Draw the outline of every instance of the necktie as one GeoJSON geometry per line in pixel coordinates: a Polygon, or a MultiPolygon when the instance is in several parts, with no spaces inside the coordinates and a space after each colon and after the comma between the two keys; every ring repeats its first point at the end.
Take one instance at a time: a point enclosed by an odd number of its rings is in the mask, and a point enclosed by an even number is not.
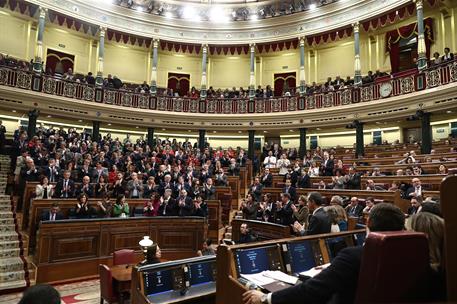
{"type": "Polygon", "coordinates": [[[51,216],[50,220],[53,221],[55,221],[55,214],[52,213],[51,216]]]}

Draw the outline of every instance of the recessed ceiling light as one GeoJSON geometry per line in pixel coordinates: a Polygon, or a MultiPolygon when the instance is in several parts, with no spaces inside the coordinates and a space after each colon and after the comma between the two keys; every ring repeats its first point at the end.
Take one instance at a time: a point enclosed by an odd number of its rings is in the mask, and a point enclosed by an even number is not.
{"type": "Polygon", "coordinates": [[[51,115],[47,115],[48,119],[49,118],[53,117],[51,115]]]}
{"type": "Polygon", "coordinates": [[[138,6],[137,8],[136,6],[136,10],[140,12],[144,12],[142,11],[144,10],[142,6],[138,6]]]}
{"type": "Polygon", "coordinates": [[[139,129],[139,126],[136,126],[136,129],[139,129]]]}
{"type": "Polygon", "coordinates": [[[169,19],[170,19],[174,16],[173,15],[172,13],[168,11],[169,12],[165,12],[164,16],[169,19]]]}
{"type": "Polygon", "coordinates": [[[321,130],[321,128],[316,128],[316,130],[321,130]]]}
{"type": "Polygon", "coordinates": [[[106,125],[110,126],[113,124],[109,123],[106,125]]]}
{"type": "Polygon", "coordinates": [[[265,130],[262,132],[267,133],[269,132],[265,130]]]}
{"type": "Polygon", "coordinates": [[[162,128],[162,131],[166,131],[166,129],[164,128],[162,128]]]}
{"type": "Polygon", "coordinates": [[[290,129],[289,132],[294,132],[294,130],[290,129]]]}
{"type": "Polygon", "coordinates": [[[14,113],[18,112],[16,110],[12,110],[13,114],[14,113]]]}
{"type": "Polygon", "coordinates": [[[316,9],[317,5],[314,3],[313,3],[309,5],[309,9],[312,10],[316,9]]]}
{"type": "Polygon", "coordinates": [[[242,133],[242,131],[238,131],[238,133],[242,133]]]}
{"type": "Polygon", "coordinates": [[[217,131],[213,131],[213,133],[217,133],[217,131]]]}
{"type": "Polygon", "coordinates": [[[257,21],[258,19],[258,15],[256,14],[252,14],[254,15],[251,15],[250,19],[253,21],[257,21]]]}
{"type": "Polygon", "coordinates": [[[79,118],[78,122],[82,122],[81,118],[80,120],[79,118]]]}
{"type": "Polygon", "coordinates": [[[451,112],[453,111],[449,110],[445,112],[448,114],[453,113],[451,112]]]}

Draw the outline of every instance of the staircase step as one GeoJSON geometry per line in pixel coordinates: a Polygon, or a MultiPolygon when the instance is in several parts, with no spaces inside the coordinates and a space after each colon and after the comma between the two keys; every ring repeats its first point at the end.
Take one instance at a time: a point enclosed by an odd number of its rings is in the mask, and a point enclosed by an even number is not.
{"type": "Polygon", "coordinates": [[[19,248],[20,245],[18,240],[16,241],[10,241],[0,242],[0,250],[3,249],[12,249],[19,248]]]}
{"type": "Polygon", "coordinates": [[[17,257],[13,257],[15,258],[10,258],[0,259],[0,273],[9,272],[13,272],[24,271],[24,263],[21,258],[17,257]]]}
{"type": "Polygon", "coordinates": [[[24,280],[15,280],[17,281],[1,282],[0,283],[0,290],[14,289],[24,287],[26,286],[26,281],[24,280]]]}
{"type": "Polygon", "coordinates": [[[15,248],[13,249],[0,249],[0,259],[14,257],[19,257],[20,255],[20,248],[15,248]]]}
{"type": "Polygon", "coordinates": [[[18,239],[18,234],[14,231],[9,231],[11,232],[0,233],[0,242],[13,241],[17,241],[18,239]]]}
{"type": "Polygon", "coordinates": [[[19,271],[4,272],[0,273],[0,283],[2,282],[6,282],[20,280],[24,280],[25,276],[25,271],[23,270],[19,271]]]}

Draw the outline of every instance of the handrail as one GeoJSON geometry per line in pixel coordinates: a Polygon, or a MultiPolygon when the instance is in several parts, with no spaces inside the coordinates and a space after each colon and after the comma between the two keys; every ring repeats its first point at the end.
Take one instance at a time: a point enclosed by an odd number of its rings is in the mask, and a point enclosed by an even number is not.
{"type": "Polygon", "coordinates": [[[31,72],[0,65],[0,85],[13,87],[90,102],[102,103],[111,105],[171,112],[222,114],[241,114],[264,113],[291,112],[348,105],[355,103],[379,100],[392,96],[400,96],[457,81],[457,60],[455,60],[431,67],[423,71],[411,70],[381,81],[357,86],[350,86],[327,92],[306,94],[302,96],[259,98],[209,98],[202,100],[198,98],[184,97],[154,96],[150,94],[119,89],[105,88],[62,79],[47,75],[41,75],[31,72]],[[388,90],[382,96],[381,89],[387,83],[388,90]]]}

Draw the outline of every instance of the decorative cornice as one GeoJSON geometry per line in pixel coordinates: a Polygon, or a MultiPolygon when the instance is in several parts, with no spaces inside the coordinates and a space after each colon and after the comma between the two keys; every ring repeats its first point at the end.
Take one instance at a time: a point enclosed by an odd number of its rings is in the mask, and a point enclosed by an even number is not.
{"type": "Polygon", "coordinates": [[[104,26],[110,29],[143,37],[158,38],[169,41],[177,41],[185,43],[230,44],[245,44],[249,41],[259,43],[276,41],[296,38],[303,35],[307,36],[330,31],[352,24],[355,20],[366,20],[378,15],[409,3],[411,0],[350,0],[320,7],[314,10],[286,16],[255,21],[241,21],[221,24],[211,23],[206,21],[196,22],[172,19],[140,12],[114,5],[109,5],[105,1],[93,0],[28,0],[28,2],[50,9],[59,13],[97,25],[104,26]]]}

